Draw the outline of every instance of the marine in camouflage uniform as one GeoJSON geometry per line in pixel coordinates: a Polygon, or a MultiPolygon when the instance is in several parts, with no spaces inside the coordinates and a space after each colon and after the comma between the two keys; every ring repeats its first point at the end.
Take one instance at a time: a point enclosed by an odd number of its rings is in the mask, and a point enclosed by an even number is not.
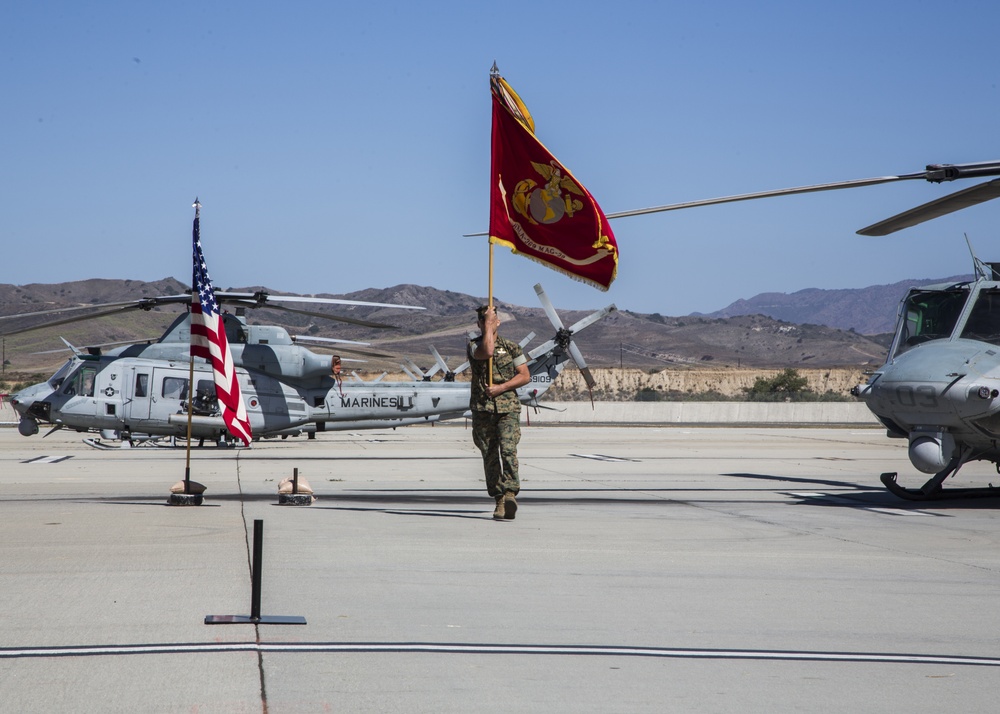
{"type": "Polygon", "coordinates": [[[473,441],[482,453],[487,490],[496,502],[495,519],[512,520],[517,508],[515,497],[519,491],[517,446],[520,438],[520,416],[521,406],[515,390],[530,381],[526,360],[519,345],[497,335],[498,322],[494,309],[482,306],[477,311],[482,335],[469,343],[468,348],[472,373],[470,407],[473,417],[473,441]],[[492,355],[492,386],[489,380],[489,359],[492,355]]]}

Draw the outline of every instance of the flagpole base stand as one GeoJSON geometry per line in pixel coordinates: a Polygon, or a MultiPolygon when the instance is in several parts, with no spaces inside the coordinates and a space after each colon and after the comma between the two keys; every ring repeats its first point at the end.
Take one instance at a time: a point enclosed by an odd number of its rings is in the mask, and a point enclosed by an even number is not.
{"type": "Polygon", "coordinates": [[[199,506],[203,504],[204,498],[203,494],[171,493],[168,499],[168,505],[175,506],[199,506]]]}
{"type": "Polygon", "coordinates": [[[248,615],[210,615],[205,617],[205,625],[216,624],[261,624],[284,625],[306,625],[307,623],[305,618],[301,616],[261,616],[256,618],[248,615]]]}
{"type": "Polygon", "coordinates": [[[252,566],[251,571],[251,600],[250,615],[212,615],[206,616],[204,621],[205,625],[224,624],[240,624],[307,625],[305,618],[301,616],[261,616],[262,569],[263,535],[263,521],[258,519],[254,521],[252,566]]]}
{"type": "Polygon", "coordinates": [[[278,499],[278,504],[281,505],[306,506],[311,505],[314,499],[314,497],[310,494],[279,494],[278,499]]]}

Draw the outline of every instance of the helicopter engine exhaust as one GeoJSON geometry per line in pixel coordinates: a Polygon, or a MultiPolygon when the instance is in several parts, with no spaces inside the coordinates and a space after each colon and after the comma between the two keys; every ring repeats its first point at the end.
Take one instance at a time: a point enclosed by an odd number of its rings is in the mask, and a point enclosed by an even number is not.
{"type": "Polygon", "coordinates": [[[955,447],[954,439],[949,432],[939,429],[934,429],[923,427],[918,427],[910,433],[908,453],[911,463],[920,471],[927,474],[937,474],[946,468],[953,458],[955,447]]]}

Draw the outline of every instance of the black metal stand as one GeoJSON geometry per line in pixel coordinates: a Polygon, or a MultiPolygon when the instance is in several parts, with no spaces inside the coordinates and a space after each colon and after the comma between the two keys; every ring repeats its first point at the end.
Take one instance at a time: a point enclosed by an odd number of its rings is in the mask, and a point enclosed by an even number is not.
{"type": "Polygon", "coordinates": [[[210,615],[205,617],[205,624],[265,624],[288,625],[307,625],[305,618],[300,616],[264,616],[260,615],[261,603],[262,568],[263,520],[254,520],[254,527],[251,605],[251,612],[250,616],[242,615],[210,615]]]}

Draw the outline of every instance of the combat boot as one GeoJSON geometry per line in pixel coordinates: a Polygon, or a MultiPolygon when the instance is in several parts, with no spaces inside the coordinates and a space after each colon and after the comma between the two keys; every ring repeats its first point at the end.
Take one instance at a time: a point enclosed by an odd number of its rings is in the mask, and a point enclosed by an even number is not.
{"type": "Polygon", "coordinates": [[[514,520],[518,506],[515,498],[516,494],[513,492],[509,491],[504,494],[503,502],[504,500],[504,513],[503,517],[507,520],[514,520]]]}
{"type": "Polygon", "coordinates": [[[495,497],[496,505],[493,515],[493,519],[498,520],[504,520],[506,517],[505,500],[502,494],[495,497]]]}

